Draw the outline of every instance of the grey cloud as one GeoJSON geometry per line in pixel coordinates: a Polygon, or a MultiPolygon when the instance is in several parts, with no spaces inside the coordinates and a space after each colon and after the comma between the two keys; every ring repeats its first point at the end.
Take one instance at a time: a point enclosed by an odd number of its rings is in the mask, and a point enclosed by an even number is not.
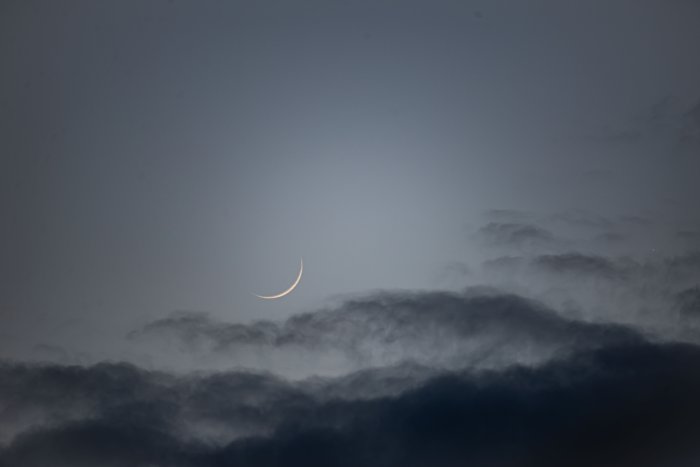
{"type": "Polygon", "coordinates": [[[404,362],[397,365],[364,369],[334,378],[323,378],[313,377],[304,381],[304,386],[321,400],[363,400],[398,395],[405,391],[419,387],[428,380],[443,374],[442,370],[410,362],[404,362]]]}
{"type": "Polygon", "coordinates": [[[539,300],[570,319],[592,322],[625,324],[660,339],[700,343],[700,324],[692,318],[692,306],[684,303],[692,297],[692,292],[683,293],[700,285],[700,256],[695,252],[666,256],[652,250],[647,256],[641,258],[573,252],[558,254],[519,256],[504,256],[490,259],[482,263],[482,269],[474,276],[501,289],[539,300]]]}
{"type": "Polygon", "coordinates": [[[210,320],[206,312],[175,312],[170,317],[152,322],[147,325],[141,330],[130,333],[128,337],[137,338],[144,335],[173,332],[184,342],[194,345],[202,345],[201,338],[206,337],[207,342],[214,342],[220,347],[225,346],[227,342],[234,342],[244,344],[260,344],[273,343],[279,339],[279,328],[275,323],[267,321],[259,321],[249,325],[231,323],[223,326],[210,320]]]}
{"type": "MultiPolygon", "coordinates": [[[[112,410],[99,412],[87,418],[33,428],[0,449],[0,466],[146,466],[340,466],[454,466],[455,462],[518,467],[542,467],[608,465],[645,467],[692,466],[700,457],[697,444],[700,380],[695,370],[700,364],[700,350],[697,346],[663,345],[640,342],[575,354],[538,368],[513,367],[499,372],[462,372],[438,375],[419,385],[391,396],[366,399],[304,398],[295,404],[282,397],[269,397],[257,405],[260,416],[275,418],[272,430],[258,435],[213,442],[192,431],[186,420],[176,420],[169,412],[199,413],[201,401],[225,424],[239,424],[239,412],[227,410],[228,405],[257,399],[269,390],[254,382],[232,392],[211,377],[186,377],[168,377],[175,382],[170,388],[148,380],[152,374],[136,369],[118,369],[105,380],[102,368],[87,368],[73,374],[77,387],[83,379],[92,393],[103,388],[95,382],[128,388],[132,397],[116,398],[112,410]],[[172,406],[172,394],[182,392],[177,386],[199,387],[199,398],[182,399],[172,406]],[[140,394],[149,394],[151,398],[139,399],[140,394]]],[[[37,374],[57,372],[57,367],[33,368],[37,374]]],[[[36,392],[22,395],[29,407],[36,392]]],[[[284,388],[284,383],[270,379],[272,386],[284,388]]],[[[76,398],[72,393],[64,393],[62,399],[76,398]]]]}
{"type": "Polygon", "coordinates": [[[297,406],[303,406],[310,398],[293,385],[273,375],[240,371],[207,375],[175,375],[163,372],[148,371],[132,365],[103,363],[89,367],[21,364],[8,362],[0,366],[0,395],[2,419],[0,430],[7,438],[0,441],[8,442],[13,435],[41,428],[70,425],[81,421],[107,419],[119,424],[130,425],[145,419],[144,426],[151,430],[166,431],[174,427],[182,427],[181,431],[172,431],[187,438],[193,436],[214,441],[263,432],[270,429],[276,418],[275,414],[265,411],[271,404],[290,413],[297,406]]]}
{"type": "Polygon", "coordinates": [[[619,244],[627,239],[627,236],[619,233],[613,232],[606,232],[595,236],[595,241],[605,244],[619,244]]]}
{"type": "Polygon", "coordinates": [[[657,347],[642,345],[623,348],[612,348],[534,370],[515,369],[504,373],[479,377],[452,376],[436,379],[424,387],[390,400],[325,407],[311,421],[287,426],[273,438],[245,444],[234,443],[218,455],[261,465],[390,465],[427,466],[472,463],[478,465],[541,466],[637,465],[642,466],[692,465],[700,453],[694,439],[699,433],[695,419],[700,413],[700,407],[695,392],[700,386],[697,374],[691,371],[700,356],[695,347],[657,347]],[[351,424],[328,424],[334,415],[345,410],[354,414],[351,424]],[[300,453],[299,445],[312,448],[300,453]]]}
{"type": "Polygon", "coordinates": [[[664,264],[667,268],[668,273],[675,279],[678,279],[700,277],[700,251],[676,256],[668,259],[664,264]]]}
{"type": "Polygon", "coordinates": [[[700,232],[692,230],[682,230],[677,232],[677,237],[691,242],[700,241],[700,232]]]}
{"type": "MultiPolygon", "coordinates": [[[[616,254],[636,257],[645,254],[656,245],[673,245],[675,233],[672,228],[664,228],[645,216],[634,214],[605,216],[582,209],[571,209],[549,214],[530,214],[527,219],[517,220],[508,220],[510,211],[501,209],[493,219],[502,218],[501,222],[494,220],[481,226],[474,235],[474,239],[490,249],[505,254],[529,255],[548,253],[565,254],[574,250],[585,254],[605,255],[616,254]]],[[[683,250],[676,245],[676,253],[683,250]]]]}
{"type": "Polygon", "coordinates": [[[484,261],[483,266],[485,270],[504,275],[527,275],[533,272],[561,278],[584,277],[607,280],[622,280],[628,276],[630,263],[615,259],[611,259],[603,256],[573,252],[558,254],[549,254],[526,256],[503,256],[484,261]]]}
{"type": "MultiPolygon", "coordinates": [[[[528,258],[503,258],[512,261],[526,261],[534,267],[543,271],[558,274],[572,274],[610,280],[628,280],[640,282],[651,282],[656,281],[665,287],[684,288],[687,284],[700,280],[700,252],[690,252],[669,257],[651,258],[640,261],[627,257],[618,257],[571,252],[560,254],[535,255],[528,258]]],[[[496,264],[495,260],[488,264],[496,264]]]]}
{"type": "Polygon", "coordinates": [[[334,308],[296,315],[283,322],[258,322],[247,325],[218,322],[202,314],[178,315],[157,321],[132,334],[133,340],[174,341],[204,355],[219,356],[230,365],[239,365],[266,369],[298,378],[315,374],[338,375],[369,367],[395,365],[408,361],[437,368],[496,368],[516,362],[533,364],[576,349],[591,348],[617,341],[635,341],[639,336],[625,328],[570,321],[537,302],[514,295],[479,290],[462,293],[436,292],[383,292],[348,300],[334,308]],[[323,373],[323,359],[332,358],[332,373],[323,373]]]}
{"type": "Polygon", "coordinates": [[[5,467],[17,466],[32,467],[54,466],[59,467],[86,467],[101,466],[114,467],[129,466],[138,467],[191,466],[193,455],[197,448],[180,441],[171,435],[158,430],[149,425],[150,420],[146,419],[139,423],[126,424],[107,418],[95,420],[83,420],[69,424],[55,427],[38,429],[21,436],[0,454],[0,466],[5,467]]]}
{"type": "Polygon", "coordinates": [[[577,209],[573,209],[551,215],[547,220],[555,223],[566,224],[577,227],[604,229],[610,228],[613,224],[611,220],[603,216],[585,210],[577,209]]]}
{"type": "Polygon", "coordinates": [[[626,122],[616,126],[606,125],[588,133],[587,137],[590,141],[611,144],[636,144],[648,142],[654,139],[668,137],[682,144],[696,141],[700,136],[700,102],[690,102],[668,96],[650,105],[648,110],[636,118],[631,118],[626,122]]]}
{"type": "Polygon", "coordinates": [[[642,227],[647,227],[653,224],[653,221],[643,216],[635,215],[626,215],[620,217],[620,222],[628,224],[633,226],[642,227]]]}
{"type": "Polygon", "coordinates": [[[502,256],[495,258],[491,259],[484,262],[483,265],[486,269],[505,270],[514,271],[523,266],[526,262],[525,258],[517,256],[502,256]]]}
{"type": "Polygon", "coordinates": [[[681,312],[685,315],[700,318],[700,286],[696,286],[691,288],[685,289],[676,294],[676,303],[681,312]]]}
{"type": "Polygon", "coordinates": [[[602,256],[589,255],[577,253],[567,253],[569,254],[549,255],[542,255],[534,258],[533,262],[534,266],[548,272],[559,274],[572,274],[616,280],[624,278],[624,271],[612,261],[602,256]]]}
{"type": "Polygon", "coordinates": [[[681,230],[676,233],[676,238],[680,241],[683,246],[687,248],[696,250],[700,249],[700,231],[694,230],[681,230]]]}
{"type": "Polygon", "coordinates": [[[458,262],[452,262],[445,267],[445,275],[456,275],[464,277],[465,276],[469,276],[472,272],[471,268],[467,264],[458,262]]]}
{"type": "MultiPolygon", "coordinates": [[[[2,433],[6,436],[15,431],[22,431],[40,421],[44,424],[64,423],[76,419],[90,418],[118,406],[122,407],[135,396],[134,391],[139,391],[141,395],[154,392],[158,379],[154,376],[149,378],[142,372],[127,364],[100,364],[89,369],[73,366],[42,366],[15,364],[7,362],[0,365],[0,395],[2,418],[2,433]]],[[[161,389],[160,396],[165,393],[161,389]]]]}
{"type": "Polygon", "coordinates": [[[87,422],[105,420],[120,426],[142,425],[153,432],[166,432],[181,441],[190,439],[219,444],[243,437],[268,434],[288,419],[298,415],[304,417],[317,405],[325,401],[368,399],[396,395],[418,386],[441,372],[437,370],[409,363],[396,366],[364,370],[337,378],[311,378],[295,383],[268,373],[245,371],[176,374],[149,370],[123,363],[103,363],[89,367],[4,362],[0,367],[0,444],[22,443],[22,438],[35,431],[50,431],[60,426],[81,430],[87,422]]]}
{"type": "Polygon", "coordinates": [[[556,242],[555,236],[550,231],[532,224],[528,224],[512,222],[491,222],[479,229],[478,236],[488,244],[495,246],[501,246],[521,248],[531,248],[548,246],[556,242]]]}

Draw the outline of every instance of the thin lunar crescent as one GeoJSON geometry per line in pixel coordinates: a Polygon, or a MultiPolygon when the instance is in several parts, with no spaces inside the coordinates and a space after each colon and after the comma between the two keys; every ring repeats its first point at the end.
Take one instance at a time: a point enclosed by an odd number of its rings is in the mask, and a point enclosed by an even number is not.
{"type": "Polygon", "coordinates": [[[303,259],[300,259],[300,268],[297,276],[295,280],[289,288],[282,292],[275,295],[271,295],[267,296],[254,294],[256,297],[269,300],[274,299],[282,298],[290,293],[296,288],[300,281],[302,276],[303,270],[303,259]]]}

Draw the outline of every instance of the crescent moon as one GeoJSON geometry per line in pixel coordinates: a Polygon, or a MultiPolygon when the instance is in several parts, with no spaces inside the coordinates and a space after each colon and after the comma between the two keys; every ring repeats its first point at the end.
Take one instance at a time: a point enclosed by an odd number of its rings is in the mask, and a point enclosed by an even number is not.
{"type": "Polygon", "coordinates": [[[262,295],[252,294],[261,299],[271,300],[281,298],[289,294],[296,288],[300,281],[303,273],[303,259],[300,259],[300,268],[297,276],[295,280],[289,288],[277,294],[273,295],[265,296],[267,295],[262,295]]]}

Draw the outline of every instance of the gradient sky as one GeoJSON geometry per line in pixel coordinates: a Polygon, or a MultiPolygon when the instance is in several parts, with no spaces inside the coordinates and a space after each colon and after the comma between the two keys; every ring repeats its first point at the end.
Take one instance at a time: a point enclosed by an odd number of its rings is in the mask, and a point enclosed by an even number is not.
{"type": "Polygon", "coordinates": [[[553,2],[391,1],[211,2],[4,2],[0,16],[0,123],[2,243],[0,310],[8,325],[43,327],[43,337],[67,323],[90,322],[89,330],[126,326],[175,310],[204,310],[234,319],[279,318],[335,295],[377,288],[439,287],[442,267],[451,262],[471,259],[464,239],[478,212],[495,208],[557,211],[576,208],[611,214],[662,216],[683,223],[698,196],[697,141],[684,141],[689,111],[698,105],[700,76],[698,2],[676,1],[553,2]],[[283,304],[256,301],[250,294],[280,291],[293,279],[300,255],[308,266],[300,288],[283,304]]]}
{"type": "Polygon", "coordinates": [[[700,334],[700,2],[692,0],[342,0],[63,1],[4,0],[0,10],[0,467],[190,466],[452,466],[456,465],[689,467],[699,465],[698,439],[700,334]],[[305,273],[297,289],[282,300],[266,301],[252,295],[282,291],[294,280],[301,256],[305,273]]]}

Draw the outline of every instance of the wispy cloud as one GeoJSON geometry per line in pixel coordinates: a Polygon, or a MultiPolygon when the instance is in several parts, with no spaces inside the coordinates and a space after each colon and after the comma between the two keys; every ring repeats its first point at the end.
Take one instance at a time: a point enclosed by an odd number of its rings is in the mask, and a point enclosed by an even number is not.
{"type": "Polygon", "coordinates": [[[188,352],[200,352],[204,355],[225,355],[229,365],[241,365],[267,369],[294,377],[307,376],[314,373],[339,375],[365,368],[398,364],[407,361],[442,369],[477,368],[497,368],[515,363],[532,364],[582,348],[593,348],[613,342],[633,341],[639,337],[629,330],[611,325],[583,323],[569,320],[540,303],[511,294],[480,291],[462,293],[440,292],[383,292],[349,300],[334,308],[296,315],[283,322],[258,322],[247,325],[218,322],[203,314],[177,315],[154,322],[131,335],[132,339],[147,339],[151,342],[175,342],[186,347],[188,352]],[[323,372],[324,361],[331,361],[328,374],[323,372]]]}

